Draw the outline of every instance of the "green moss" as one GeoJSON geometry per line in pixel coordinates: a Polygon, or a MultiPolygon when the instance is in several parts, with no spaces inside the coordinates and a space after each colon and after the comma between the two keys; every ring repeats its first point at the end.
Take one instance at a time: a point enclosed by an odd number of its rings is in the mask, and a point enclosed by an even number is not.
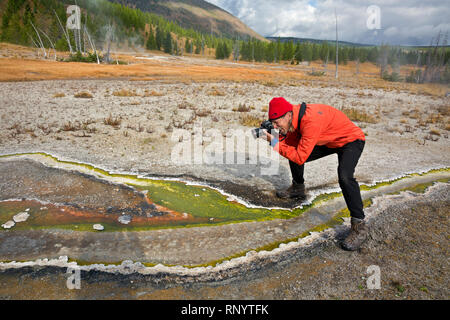
{"type": "Polygon", "coordinates": [[[406,188],[399,190],[399,192],[406,191],[411,191],[415,193],[425,193],[428,187],[432,186],[435,183],[431,182],[430,183],[420,184],[418,184],[414,186],[406,188]]]}
{"type": "Polygon", "coordinates": [[[426,192],[428,188],[438,182],[444,183],[448,183],[450,182],[450,178],[442,178],[444,179],[439,179],[435,181],[426,183],[418,184],[405,188],[401,189],[398,191],[391,194],[398,194],[401,192],[406,191],[410,191],[416,193],[422,193],[422,194],[426,192]]]}

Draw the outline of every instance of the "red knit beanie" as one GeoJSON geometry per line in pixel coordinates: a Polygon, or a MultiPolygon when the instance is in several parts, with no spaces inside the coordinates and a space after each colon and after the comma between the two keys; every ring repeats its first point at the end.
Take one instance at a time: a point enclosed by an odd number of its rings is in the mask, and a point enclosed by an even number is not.
{"type": "Polygon", "coordinates": [[[293,110],[293,106],[287,101],[282,97],[276,97],[271,100],[269,104],[269,120],[274,120],[281,117],[287,113],[288,112],[293,110]]]}

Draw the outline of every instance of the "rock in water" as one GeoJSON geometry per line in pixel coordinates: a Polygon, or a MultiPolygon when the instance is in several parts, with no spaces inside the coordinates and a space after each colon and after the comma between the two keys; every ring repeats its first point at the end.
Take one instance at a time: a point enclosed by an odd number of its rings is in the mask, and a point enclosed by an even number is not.
{"type": "Polygon", "coordinates": [[[123,215],[119,217],[118,220],[119,222],[123,224],[127,224],[131,222],[132,218],[131,216],[127,215],[123,215]]]}
{"type": "Polygon", "coordinates": [[[93,227],[93,229],[100,231],[103,231],[104,229],[104,227],[100,224],[94,224],[93,227]]]}
{"type": "Polygon", "coordinates": [[[1,226],[5,229],[9,229],[11,228],[15,225],[14,221],[9,221],[7,222],[1,226]]]}
{"type": "Polygon", "coordinates": [[[23,222],[27,220],[30,215],[29,216],[28,212],[21,212],[17,214],[13,217],[14,222],[18,223],[19,222],[23,222]]]}

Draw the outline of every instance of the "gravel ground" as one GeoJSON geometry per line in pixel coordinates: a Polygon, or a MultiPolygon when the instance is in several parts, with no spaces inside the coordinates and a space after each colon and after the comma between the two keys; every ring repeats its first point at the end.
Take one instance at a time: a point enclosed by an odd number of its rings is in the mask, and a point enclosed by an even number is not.
{"type": "MultiPolygon", "coordinates": [[[[290,182],[290,174],[287,160],[279,157],[264,144],[259,155],[268,164],[237,164],[237,160],[229,164],[192,164],[198,151],[215,151],[219,157],[229,154],[247,154],[250,142],[225,148],[220,138],[235,130],[249,133],[250,128],[242,125],[239,119],[248,116],[264,119],[269,100],[275,96],[283,96],[291,102],[325,103],[338,108],[353,107],[376,119],[377,123],[357,122],[367,135],[367,142],[355,173],[359,182],[366,183],[392,178],[407,172],[415,172],[432,168],[449,166],[450,145],[448,136],[450,108],[448,98],[413,94],[405,92],[348,88],[344,89],[330,87],[318,88],[304,86],[294,87],[289,86],[269,87],[255,83],[166,83],[158,81],[92,80],[67,80],[14,83],[0,83],[0,154],[40,151],[50,153],[62,158],[92,164],[108,170],[134,172],[150,175],[182,176],[211,181],[220,185],[221,181],[231,182],[264,192],[273,192],[276,188],[288,186],[290,182]],[[187,166],[174,163],[172,153],[180,140],[177,135],[172,142],[172,134],[178,129],[186,130],[185,143],[199,126],[204,133],[210,129],[217,129],[214,142],[206,137],[203,143],[192,138],[193,152],[182,159],[192,161],[187,166]],[[87,92],[93,95],[91,99],[75,98],[74,94],[87,92]],[[120,125],[114,127],[104,123],[108,118],[119,121],[120,125]],[[269,165],[274,165],[275,175],[261,171],[269,165]],[[121,97],[113,94],[121,90],[136,96],[121,97]],[[248,112],[235,111],[240,105],[248,108],[248,112]],[[55,97],[58,93],[64,97],[55,97]]],[[[336,173],[337,157],[330,156],[308,164],[305,173],[306,186],[311,190],[338,186],[336,173]]]]}

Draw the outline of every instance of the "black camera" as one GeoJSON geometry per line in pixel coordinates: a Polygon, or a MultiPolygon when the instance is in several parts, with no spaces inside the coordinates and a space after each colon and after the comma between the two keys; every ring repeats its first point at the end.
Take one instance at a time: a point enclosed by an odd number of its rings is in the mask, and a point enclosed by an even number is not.
{"type": "Polygon", "coordinates": [[[252,132],[253,135],[255,139],[260,137],[263,133],[263,130],[265,130],[270,133],[274,128],[272,122],[269,120],[264,120],[266,121],[262,122],[260,128],[253,129],[252,132]]]}

